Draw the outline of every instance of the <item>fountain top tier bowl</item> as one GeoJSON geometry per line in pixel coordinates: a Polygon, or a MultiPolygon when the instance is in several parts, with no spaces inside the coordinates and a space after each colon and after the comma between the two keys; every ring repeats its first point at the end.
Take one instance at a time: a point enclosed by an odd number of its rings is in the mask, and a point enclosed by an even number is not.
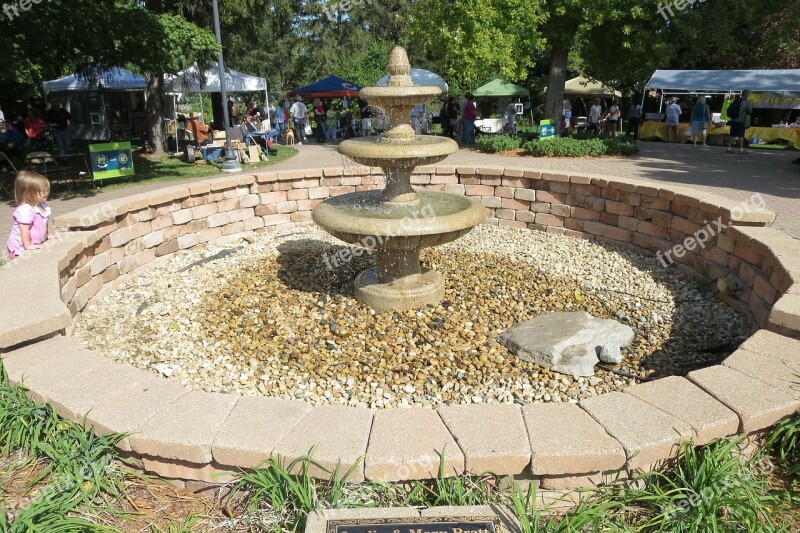
{"type": "Polygon", "coordinates": [[[435,191],[416,192],[410,185],[410,176],[416,166],[437,163],[459,148],[449,137],[417,136],[408,121],[414,106],[426,103],[441,92],[438,87],[416,86],[412,84],[407,54],[403,48],[396,47],[390,55],[388,87],[363,88],[359,95],[388,116],[389,130],[379,137],[363,137],[342,142],[338,150],[358,163],[382,168],[386,177],[384,190],[361,191],[330,198],[316,207],[312,215],[314,221],[331,234],[347,243],[357,244],[373,249],[377,256],[378,267],[360,274],[355,281],[357,300],[379,311],[414,308],[437,303],[443,299],[445,290],[443,277],[436,271],[422,268],[420,264],[420,249],[451,242],[465,234],[485,219],[485,208],[478,200],[464,196],[435,191]]]}

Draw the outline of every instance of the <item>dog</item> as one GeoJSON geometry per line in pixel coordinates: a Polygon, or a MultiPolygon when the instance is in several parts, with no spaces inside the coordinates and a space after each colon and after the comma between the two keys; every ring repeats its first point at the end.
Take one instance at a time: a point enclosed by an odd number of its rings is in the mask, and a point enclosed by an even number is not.
{"type": "Polygon", "coordinates": [[[289,145],[294,145],[295,143],[295,137],[292,129],[290,127],[286,132],[286,144],[289,145]]]}

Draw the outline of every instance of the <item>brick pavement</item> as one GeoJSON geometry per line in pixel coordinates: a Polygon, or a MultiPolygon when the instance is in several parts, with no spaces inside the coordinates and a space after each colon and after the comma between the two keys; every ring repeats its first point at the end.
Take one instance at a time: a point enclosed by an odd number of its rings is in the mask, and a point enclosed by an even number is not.
{"type": "MultiPolygon", "coordinates": [[[[706,150],[695,149],[690,145],[679,145],[656,142],[641,142],[638,156],[621,158],[584,159],[536,158],[524,156],[503,156],[462,149],[450,156],[440,164],[459,166],[511,166],[636,178],[654,182],[678,183],[743,202],[755,193],[761,194],[769,210],[778,213],[774,226],[795,238],[800,238],[800,166],[790,163],[797,156],[797,152],[771,151],[753,151],[747,155],[728,155],[721,146],[706,150]]],[[[98,202],[173,185],[177,182],[139,184],[107,191],[82,190],[69,198],[53,198],[50,203],[54,213],[58,215],[98,202]]],[[[300,152],[297,156],[272,166],[268,170],[353,166],[353,162],[338,153],[334,145],[310,145],[298,146],[300,152]]],[[[4,240],[10,229],[13,204],[0,205],[0,234],[4,240]]],[[[199,178],[186,181],[200,181],[209,178],[199,178]]]]}

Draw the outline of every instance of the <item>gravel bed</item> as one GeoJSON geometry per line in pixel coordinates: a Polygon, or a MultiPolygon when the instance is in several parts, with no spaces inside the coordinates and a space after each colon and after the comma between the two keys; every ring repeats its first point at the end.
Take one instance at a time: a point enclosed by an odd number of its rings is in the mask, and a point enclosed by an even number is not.
{"type": "Polygon", "coordinates": [[[344,246],[316,227],[287,232],[254,234],[236,242],[177,254],[166,263],[125,281],[118,289],[91,303],[76,322],[74,335],[110,357],[156,373],[193,389],[307,400],[312,403],[377,407],[421,406],[434,407],[443,404],[565,402],[624,388],[637,380],[600,369],[595,377],[572,378],[517,359],[495,340],[507,328],[546,312],[584,310],[599,318],[613,318],[633,327],[636,335],[632,345],[623,349],[623,362],[613,369],[649,379],[680,374],[721,361],[730,351],[705,352],[704,348],[743,339],[748,333],[746,322],[698,280],[690,279],[673,268],[665,270],[653,259],[560,235],[482,225],[458,241],[422,253],[423,264],[444,273],[447,291],[443,303],[421,309],[378,314],[354,301],[351,284],[356,274],[375,265],[374,255],[365,252],[332,270],[324,259],[344,246]]]}

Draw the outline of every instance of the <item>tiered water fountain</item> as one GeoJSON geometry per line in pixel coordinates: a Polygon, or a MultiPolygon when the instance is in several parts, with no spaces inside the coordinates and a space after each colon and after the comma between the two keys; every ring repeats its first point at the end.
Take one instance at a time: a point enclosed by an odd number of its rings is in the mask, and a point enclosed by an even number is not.
{"type": "Polygon", "coordinates": [[[464,235],[485,219],[485,209],[478,200],[455,194],[433,191],[415,191],[410,184],[410,178],[415,166],[438,163],[459,148],[450,138],[417,135],[409,123],[410,113],[414,106],[427,103],[442,91],[436,86],[415,86],[411,80],[409,62],[404,48],[396,47],[390,54],[388,87],[367,87],[359,93],[371,105],[386,112],[391,128],[380,137],[362,137],[342,142],[338,150],[359,164],[381,168],[386,176],[386,184],[383,190],[355,192],[328,199],[313,210],[313,220],[332,235],[348,243],[374,249],[378,258],[378,267],[362,273],[355,280],[357,300],[379,311],[421,307],[441,301],[444,296],[444,280],[440,273],[420,266],[420,249],[450,242],[464,235]]]}

